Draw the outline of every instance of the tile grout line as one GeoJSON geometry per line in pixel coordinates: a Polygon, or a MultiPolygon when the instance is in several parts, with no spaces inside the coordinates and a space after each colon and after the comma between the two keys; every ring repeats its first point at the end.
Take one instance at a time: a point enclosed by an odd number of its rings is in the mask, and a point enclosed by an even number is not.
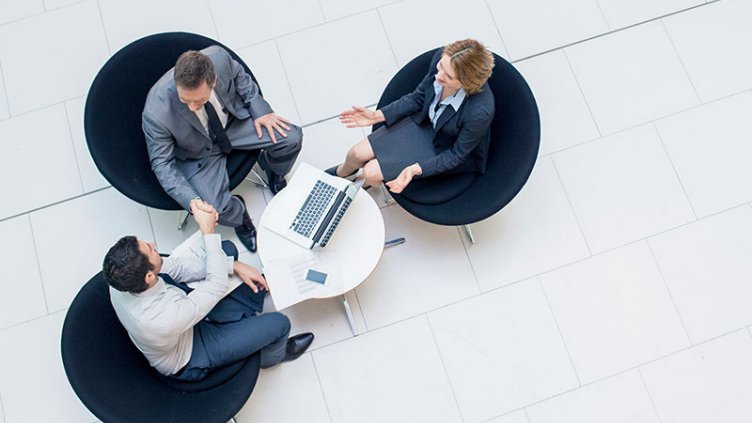
{"type": "Polygon", "coordinates": [[[455,390],[453,385],[448,371],[446,367],[445,361],[435,334],[435,331],[428,312],[426,312],[422,314],[424,315],[428,324],[434,344],[435,349],[439,356],[441,365],[443,370],[451,392],[457,410],[460,417],[461,423],[466,421],[456,395],[455,390]]]}
{"type": "Polygon", "coordinates": [[[6,422],[8,421],[7,416],[5,412],[4,406],[2,400],[2,394],[0,391],[0,416],[2,416],[4,422],[6,422]]]}
{"type": "Polygon", "coordinates": [[[679,115],[685,113],[725,100],[735,96],[744,94],[752,91],[749,89],[744,89],[715,99],[704,104],[700,104],[672,112],[668,114],[651,119],[631,126],[598,136],[598,137],[586,140],[574,145],[562,148],[558,150],[552,151],[539,157],[549,156],[567,151],[601,140],[603,138],[618,135],[658,121],[671,118],[679,115]]]}
{"type": "Polygon", "coordinates": [[[510,60],[511,63],[515,63],[533,58],[562,49],[578,45],[606,36],[634,28],[635,27],[668,17],[672,16],[705,6],[713,3],[703,3],[663,15],[660,15],[646,20],[637,22],[623,27],[596,35],[587,38],[562,45],[539,52],[514,60],[510,60]]]}
{"type": "Polygon", "coordinates": [[[651,122],[654,131],[657,136],[662,149],[672,168],[672,170],[681,188],[687,202],[689,206],[695,221],[699,220],[698,219],[698,214],[697,214],[690,198],[677,170],[673,160],[668,150],[657,126],[655,121],[651,122]]]}
{"type": "Polygon", "coordinates": [[[42,206],[19,213],[5,217],[1,218],[0,221],[1,222],[35,212],[40,211],[78,199],[84,197],[88,195],[95,194],[104,190],[108,189],[113,187],[108,185],[109,186],[104,187],[88,192],[61,200],[46,204],[47,205],[42,206]]]}
{"type": "Polygon", "coordinates": [[[327,411],[329,418],[330,423],[334,422],[331,412],[329,404],[326,397],[326,392],[321,381],[320,374],[316,365],[316,361],[314,355],[315,350],[309,353],[311,358],[311,360],[321,392],[327,411]]]}
{"type": "Polygon", "coordinates": [[[106,29],[105,21],[103,15],[103,13],[101,7],[100,0],[97,0],[96,2],[100,18],[100,24],[101,22],[104,38],[107,46],[109,57],[110,57],[114,54],[112,51],[109,38],[106,29]]]}
{"type": "Polygon", "coordinates": [[[657,271],[660,276],[663,285],[670,299],[675,312],[680,322],[688,343],[689,345],[693,345],[692,339],[690,335],[686,325],[674,298],[673,294],[670,289],[667,282],[664,274],[659,263],[652,247],[648,239],[644,241],[647,246],[657,271]]]}
{"type": "Polygon", "coordinates": [[[570,209],[577,224],[579,230],[587,249],[590,258],[594,255],[590,246],[583,228],[577,215],[574,207],[565,185],[561,177],[557,167],[553,156],[550,156],[549,159],[553,167],[558,180],[559,184],[563,191],[567,200],[570,209]]]}
{"type": "Polygon", "coordinates": [[[2,84],[3,94],[4,92],[6,106],[8,111],[8,116],[2,120],[12,117],[9,97],[7,88],[8,86],[5,81],[5,74],[2,70],[2,63],[0,60],[0,84],[2,84]]]}
{"type": "Polygon", "coordinates": [[[322,19],[323,19],[325,23],[329,21],[325,12],[324,13],[324,9],[321,0],[317,0],[317,3],[319,7],[319,9],[321,13],[322,19]]]}
{"type": "Polygon", "coordinates": [[[284,62],[280,47],[276,37],[273,41],[276,50],[282,67],[287,86],[295,108],[295,111],[300,122],[301,132],[303,127],[303,121],[298,102],[295,97],[294,91],[291,84],[288,72],[287,71],[287,67],[284,62]]]}
{"type": "Polygon", "coordinates": [[[78,151],[76,148],[70,117],[68,106],[67,102],[63,102],[63,107],[65,114],[71,146],[74,154],[74,159],[76,163],[78,175],[82,193],[86,192],[84,185],[83,178],[81,170],[81,165],[79,161],[79,156],[78,151]]]}
{"type": "Polygon", "coordinates": [[[572,393],[584,388],[604,381],[607,379],[621,375],[634,370],[638,370],[642,367],[646,366],[671,357],[672,356],[692,349],[717,340],[721,338],[746,329],[746,327],[740,327],[724,333],[691,346],[677,350],[634,366],[605,376],[587,383],[579,387],[566,390],[550,396],[508,411],[501,415],[507,415],[518,411],[525,410],[531,407],[564,395],[572,393]]]}
{"type": "Polygon", "coordinates": [[[379,21],[384,33],[386,39],[393,57],[395,65],[398,67],[400,66],[394,49],[393,44],[388,32],[379,8],[377,8],[376,11],[379,21]]]}
{"type": "Polygon", "coordinates": [[[656,418],[659,423],[661,423],[661,419],[657,408],[651,392],[648,387],[641,369],[637,368],[637,372],[642,382],[644,388],[649,399],[656,418]]]}
{"type": "Polygon", "coordinates": [[[544,286],[540,276],[536,276],[537,281],[546,302],[549,311],[557,329],[557,332],[564,348],[572,370],[575,375],[578,385],[580,388],[583,386],[570,352],[570,351],[562,332],[555,313],[551,304],[544,286]]]}
{"type": "Polygon", "coordinates": [[[506,57],[509,57],[511,63],[511,55],[507,46],[501,33],[500,27],[497,22],[489,5],[488,0],[484,0],[485,5],[490,17],[492,22],[501,41],[504,52],[506,57]]]}
{"type": "Polygon", "coordinates": [[[33,224],[31,217],[31,213],[27,214],[27,219],[32,238],[32,242],[34,249],[34,253],[37,265],[37,269],[39,276],[40,284],[42,291],[45,307],[46,312],[45,316],[50,314],[50,310],[49,306],[45,287],[44,282],[44,278],[42,270],[41,263],[39,257],[39,250],[37,246],[36,236],[34,231],[33,224]]]}
{"type": "Polygon", "coordinates": [[[608,19],[607,18],[605,13],[600,3],[602,1],[600,0],[595,0],[596,5],[604,22],[609,30],[610,31],[612,30],[612,26],[608,19]]]}
{"type": "Polygon", "coordinates": [[[667,27],[664,20],[660,18],[660,22],[665,34],[669,40],[672,47],[680,63],[686,77],[692,88],[698,102],[701,106],[704,103],[698,91],[680,54],[672,37],[670,32],[667,27]]]}
{"type": "Polygon", "coordinates": [[[206,3],[209,13],[209,15],[213,28],[218,40],[220,39],[220,34],[216,22],[213,9],[212,8],[211,3],[209,0],[205,0],[205,5],[206,3]]]}
{"type": "MultiPolygon", "coordinates": [[[[596,119],[582,87],[578,77],[565,50],[562,47],[561,51],[573,76],[583,100],[585,103],[589,113],[599,135],[596,139],[602,138],[604,135],[596,119]]],[[[578,145],[585,144],[583,143],[578,145]]]]}

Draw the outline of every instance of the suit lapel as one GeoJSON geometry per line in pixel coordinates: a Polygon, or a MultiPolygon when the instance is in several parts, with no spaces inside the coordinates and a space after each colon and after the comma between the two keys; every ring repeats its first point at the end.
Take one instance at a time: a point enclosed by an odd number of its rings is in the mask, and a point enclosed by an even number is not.
{"type": "MultiPolygon", "coordinates": [[[[437,134],[443,126],[455,115],[457,111],[449,104],[440,115],[434,130],[437,134]]],[[[462,104],[464,104],[464,100],[463,102],[462,104]]],[[[462,105],[459,106],[462,107],[462,105]]]]}
{"type": "Polygon", "coordinates": [[[234,116],[236,115],[235,111],[233,107],[229,92],[230,86],[220,78],[217,75],[217,82],[215,87],[215,91],[217,94],[217,96],[222,104],[229,113],[234,116]]]}

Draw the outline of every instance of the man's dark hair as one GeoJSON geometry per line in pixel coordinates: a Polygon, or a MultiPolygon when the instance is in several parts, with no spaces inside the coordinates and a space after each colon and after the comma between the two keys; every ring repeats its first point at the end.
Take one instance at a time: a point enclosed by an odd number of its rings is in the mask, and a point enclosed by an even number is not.
{"type": "Polygon", "coordinates": [[[189,50],[180,55],[175,65],[173,75],[176,85],[182,88],[193,89],[200,87],[203,81],[210,86],[215,82],[215,73],[213,64],[209,58],[199,51],[189,50]]]}
{"type": "Polygon", "coordinates": [[[103,263],[103,275],[108,284],[119,291],[138,293],[145,291],[148,287],[145,281],[145,275],[154,268],[148,260],[148,257],[139,250],[138,243],[135,236],[125,236],[119,240],[108,252],[105,257],[103,263]]]}

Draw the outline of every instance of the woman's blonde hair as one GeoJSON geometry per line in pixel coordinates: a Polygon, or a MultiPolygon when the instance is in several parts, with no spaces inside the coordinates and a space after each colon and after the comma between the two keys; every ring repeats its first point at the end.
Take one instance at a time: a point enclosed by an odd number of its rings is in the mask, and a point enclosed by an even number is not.
{"type": "Polygon", "coordinates": [[[484,45],[477,41],[472,39],[467,39],[454,42],[444,47],[443,54],[449,56],[451,64],[462,87],[471,95],[482,91],[482,87],[491,76],[494,65],[494,59],[492,54],[484,45]]]}

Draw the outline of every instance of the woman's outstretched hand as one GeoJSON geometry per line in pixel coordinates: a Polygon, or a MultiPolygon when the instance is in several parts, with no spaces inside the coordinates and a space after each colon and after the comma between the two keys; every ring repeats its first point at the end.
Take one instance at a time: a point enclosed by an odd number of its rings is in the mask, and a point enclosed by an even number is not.
{"type": "Polygon", "coordinates": [[[407,167],[398,175],[396,179],[390,181],[385,184],[391,192],[396,193],[401,193],[404,189],[411,181],[413,177],[421,174],[422,170],[419,164],[416,163],[407,167]]]}
{"type": "Polygon", "coordinates": [[[380,110],[374,111],[364,107],[357,106],[353,106],[352,109],[342,112],[339,116],[340,121],[348,128],[352,128],[366,126],[370,126],[384,121],[384,115],[380,110]]]}

